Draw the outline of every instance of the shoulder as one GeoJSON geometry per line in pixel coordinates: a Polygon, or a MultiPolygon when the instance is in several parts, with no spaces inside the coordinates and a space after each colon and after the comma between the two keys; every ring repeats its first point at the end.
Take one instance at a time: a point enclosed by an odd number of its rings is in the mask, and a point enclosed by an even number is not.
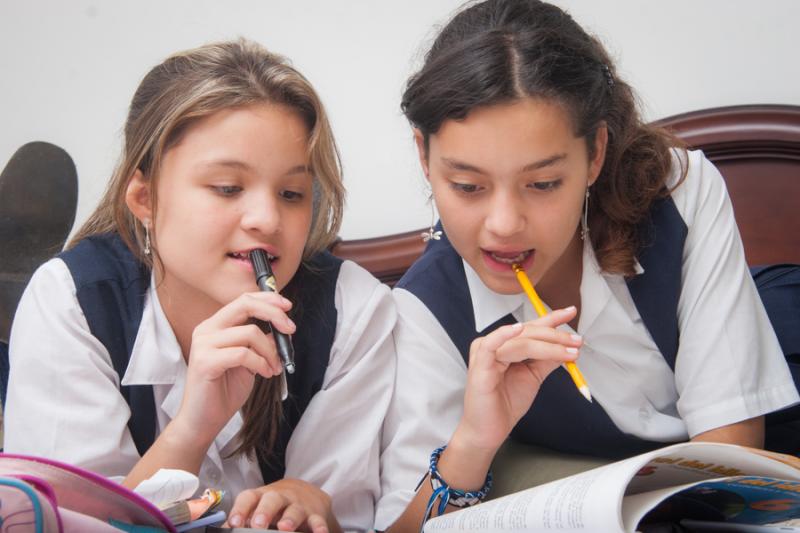
{"type": "Polygon", "coordinates": [[[291,288],[283,293],[295,294],[307,319],[321,319],[331,324],[334,317],[339,327],[344,322],[355,320],[367,313],[372,312],[392,300],[389,289],[364,268],[349,260],[343,260],[327,252],[323,252],[313,256],[304,262],[303,266],[291,281],[291,288]]]}
{"type": "Polygon", "coordinates": [[[429,312],[424,313],[426,321],[430,315],[436,317],[435,321],[444,324],[454,325],[474,321],[471,297],[465,273],[463,260],[444,235],[441,241],[431,241],[423,254],[412,266],[396,285],[394,290],[395,298],[400,313],[409,316],[420,316],[421,305],[429,312]]]}
{"type": "Polygon", "coordinates": [[[340,267],[337,281],[338,285],[363,285],[370,288],[385,286],[367,270],[358,264],[350,260],[343,260],[340,267]]]}
{"type": "Polygon", "coordinates": [[[456,281],[464,278],[463,261],[447,239],[446,235],[443,235],[442,240],[430,242],[424,252],[412,265],[395,286],[400,289],[404,289],[422,298],[439,294],[446,294],[450,292],[452,285],[462,286],[466,284],[456,281]]]}
{"type": "Polygon", "coordinates": [[[24,292],[15,313],[11,332],[10,355],[14,357],[24,354],[27,361],[45,360],[49,361],[56,360],[63,362],[73,356],[97,354],[100,366],[109,366],[110,361],[98,340],[91,335],[86,317],[78,299],[76,286],[67,265],[59,258],[53,258],[42,265],[36,270],[24,292]],[[71,349],[79,345],[80,349],[71,349]],[[57,356],[52,353],[55,349],[57,356]]]}
{"type": "Polygon", "coordinates": [[[689,150],[673,149],[673,168],[668,185],[674,188],[671,195],[676,207],[687,225],[691,226],[698,214],[708,206],[718,207],[728,199],[726,184],[718,169],[706,157],[701,150],[689,150]],[[683,175],[683,181],[679,181],[683,175]]]}
{"type": "Polygon", "coordinates": [[[23,294],[23,298],[43,298],[50,301],[54,304],[64,302],[70,305],[78,305],[75,299],[76,285],[70,270],[61,258],[56,257],[47,261],[38,267],[33,274],[23,294]]]}
{"type": "Polygon", "coordinates": [[[346,260],[341,263],[336,284],[336,307],[340,312],[346,308],[357,309],[373,300],[391,300],[390,289],[376,278],[369,271],[352,261],[346,260]]]}
{"type": "Polygon", "coordinates": [[[76,286],[81,287],[86,285],[109,280],[118,280],[122,285],[127,286],[137,281],[149,282],[150,275],[148,270],[127,247],[118,234],[106,234],[88,237],[82,240],[74,247],[61,253],[58,257],[65,263],[74,278],[76,286]]]}
{"type": "MultiPolygon", "coordinates": [[[[396,324],[397,316],[396,308],[389,289],[361,266],[346,259],[341,264],[336,282],[334,302],[336,315],[335,329],[330,352],[330,362],[325,375],[325,388],[358,365],[368,365],[364,369],[378,363],[382,365],[380,371],[376,371],[375,377],[379,374],[388,380],[393,373],[394,363],[394,345],[391,339],[391,334],[396,324]]],[[[358,388],[371,388],[359,382],[359,377],[354,377],[347,383],[356,383],[358,388]]]]}

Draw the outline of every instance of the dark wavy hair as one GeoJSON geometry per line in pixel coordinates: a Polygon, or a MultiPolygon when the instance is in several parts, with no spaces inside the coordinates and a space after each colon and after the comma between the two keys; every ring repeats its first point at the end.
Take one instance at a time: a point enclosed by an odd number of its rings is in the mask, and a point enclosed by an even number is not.
{"type": "Polygon", "coordinates": [[[633,276],[636,256],[643,244],[639,226],[645,220],[654,201],[670,194],[666,181],[672,170],[671,146],[679,146],[680,142],[668,132],[641,120],[632,88],[617,76],[609,55],[599,41],[585,32],[569,15],[557,7],[537,0],[487,0],[464,8],[442,29],[426,56],[423,67],[409,79],[401,103],[402,110],[413,126],[421,131],[427,152],[430,135],[435,134],[446,120],[462,120],[474,109],[531,97],[556,102],[565,110],[572,121],[575,134],[586,139],[590,157],[594,155],[596,134],[602,123],[608,127],[608,142],[605,161],[598,179],[592,187],[589,208],[590,238],[600,266],[605,272],[633,276]]]}

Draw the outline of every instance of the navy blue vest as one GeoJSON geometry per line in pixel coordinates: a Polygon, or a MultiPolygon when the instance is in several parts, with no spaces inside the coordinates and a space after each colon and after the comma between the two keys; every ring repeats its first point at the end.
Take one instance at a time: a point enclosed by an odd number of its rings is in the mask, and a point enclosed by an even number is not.
{"type": "MultiPolygon", "coordinates": [[[[145,296],[150,283],[150,271],[138,261],[117,235],[91,236],[59,256],[67,265],[75,282],[78,300],[85,315],[91,331],[109,351],[115,370],[121,378],[125,373],[142,318],[145,296]]],[[[292,339],[295,350],[297,373],[287,375],[289,397],[283,403],[283,418],[273,454],[269,461],[259,461],[265,484],[281,479],[285,469],[285,450],[292,433],[311,399],[321,388],[335,333],[337,315],[334,300],[341,260],[326,252],[317,255],[301,267],[282,293],[295,296],[291,317],[299,325],[292,339]]],[[[143,455],[154,441],[156,434],[156,415],[152,386],[121,386],[121,393],[131,408],[131,416],[128,425],[139,453],[143,455]]]]}
{"type": "MultiPolygon", "coordinates": [[[[545,380],[530,410],[522,418],[512,432],[512,437],[518,440],[567,452],[614,458],[626,457],[666,445],[662,442],[652,442],[621,432],[597,402],[587,402],[576,390],[567,372],[560,367],[545,380]]],[[[667,362],[674,367],[678,344],[677,304],[680,291],[682,254],[687,228],[670,197],[655,204],[649,219],[641,227],[643,247],[637,259],[646,271],[631,280],[627,285],[644,323],[667,362]]],[[[476,332],[473,308],[461,259],[443,233],[441,241],[431,241],[422,257],[414,264],[396,286],[412,292],[431,310],[467,362],[471,341],[515,320],[511,314],[507,315],[480,332],[476,332]]]]}

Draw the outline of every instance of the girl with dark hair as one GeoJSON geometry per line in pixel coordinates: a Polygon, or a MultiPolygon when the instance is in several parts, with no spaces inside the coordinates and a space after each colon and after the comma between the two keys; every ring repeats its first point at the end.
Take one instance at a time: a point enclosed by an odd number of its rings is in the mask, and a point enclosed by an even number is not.
{"type": "Polygon", "coordinates": [[[389,290],[355,263],[339,260],[326,251],[339,231],[344,195],[338,153],[327,115],[315,90],[286,60],[247,40],[209,44],[168,57],[145,76],[132,99],[126,124],[124,152],[101,203],[64,252],[37,269],[18,306],[10,342],[11,367],[5,417],[5,451],[56,458],[108,476],[123,476],[125,486],[133,487],[162,468],[179,468],[199,475],[201,487],[225,488],[229,525],[320,532],[371,529],[380,486],[378,460],[380,427],[392,393],[395,363],[391,333],[396,314],[389,290]],[[248,253],[257,249],[267,253],[281,294],[258,291],[248,253]],[[273,339],[253,319],[264,321],[293,338],[296,373],[284,373],[273,339]]]}
{"type": "Polygon", "coordinates": [[[393,290],[399,315],[394,337],[398,355],[398,378],[393,403],[385,425],[384,492],[375,527],[402,530],[418,528],[423,516],[478,502],[490,487],[489,466],[506,437],[564,452],[616,459],[689,438],[763,447],[765,414],[797,402],[798,394],[749,272],[722,177],[700,152],[687,151],[667,132],[641,122],[631,88],[620,78],[603,46],[560,8],[535,0],[489,0],[464,8],[438,34],[420,70],[409,80],[401,105],[414,130],[420,161],[442,221],[426,233],[428,249],[393,290]],[[512,264],[523,268],[552,312],[538,319],[516,278],[512,264]],[[593,397],[592,403],[580,395],[561,363],[577,360],[593,397]]]}

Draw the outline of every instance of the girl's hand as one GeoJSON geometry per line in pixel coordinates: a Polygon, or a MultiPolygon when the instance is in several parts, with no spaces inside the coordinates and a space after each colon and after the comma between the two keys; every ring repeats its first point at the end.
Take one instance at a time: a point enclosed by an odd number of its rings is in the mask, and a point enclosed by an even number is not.
{"type": "Polygon", "coordinates": [[[197,431],[202,431],[206,441],[212,441],[237,410],[241,408],[251,392],[256,374],[269,378],[280,375],[282,368],[272,335],[265,334],[259,327],[251,322],[251,317],[271,322],[274,328],[288,334],[294,333],[295,325],[286,314],[292,303],[276,293],[254,292],[244,294],[228,304],[195,328],[188,363],[187,380],[181,407],[174,421],[193,433],[193,439],[198,439],[197,431]]]}
{"type": "Polygon", "coordinates": [[[330,496],[314,485],[298,479],[284,479],[259,488],[246,490],[238,495],[229,516],[228,524],[233,527],[242,527],[246,525],[256,528],[265,528],[272,527],[282,531],[301,531],[315,533],[339,532],[341,529],[332,512],[330,496]]]}
{"type": "Polygon", "coordinates": [[[576,315],[576,307],[569,307],[551,313],[534,321],[502,327],[484,337],[476,339],[471,346],[463,417],[454,435],[454,439],[462,439],[471,446],[487,450],[496,450],[507,437],[520,418],[529,410],[544,379],[563,362],[575,360],[582,342],[580,337],[554,329],[560,325],[568,322],[576,315]]]}

